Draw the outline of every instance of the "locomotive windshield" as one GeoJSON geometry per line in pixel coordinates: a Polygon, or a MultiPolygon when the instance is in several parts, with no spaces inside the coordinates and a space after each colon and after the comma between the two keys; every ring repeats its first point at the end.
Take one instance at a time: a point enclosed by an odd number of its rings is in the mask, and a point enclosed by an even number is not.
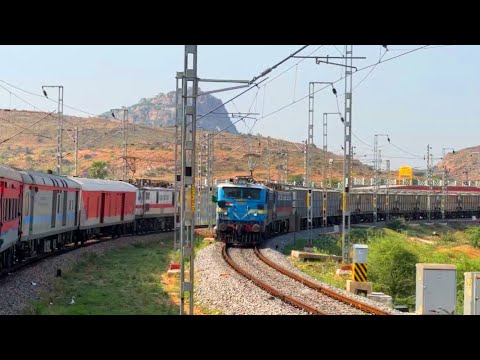
{"type": "Polygon", "coordinates": [[[224,196],[225,198],[236,199],[260,200],[261,194],[261,189],[253,188],[249,188],[227,187],[223,187],[224,196]]]}

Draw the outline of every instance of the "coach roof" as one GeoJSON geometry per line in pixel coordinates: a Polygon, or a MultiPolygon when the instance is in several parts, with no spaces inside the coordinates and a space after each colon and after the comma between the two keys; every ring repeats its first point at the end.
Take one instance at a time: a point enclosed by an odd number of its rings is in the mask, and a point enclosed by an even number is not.
{"type": "Polygon", "coordinates": [[[93,191],[108,191],[131,192],[136,192],[137,188],[131,184],[121,181],[108,180],[98,179],[92,179],[72,177],[67,177],[77,183],[81,185],[82,190],[93,191]]]}
{"type": "Polygon", "coordinates": [[[16,170],[12,168],[6,166],[0,165],[0,177],[3,178],[15,180],[20,181],[22,181],[22,178],[19,172],[19,171],[16,170]]]}
{"type": "Polygon", "coordinates": [[[19,171],[20,174],[26,184],[44,185],[61,187],[68,188],[79,188],[80,186],[76,183],[72,181],[67,177],[54,175],[31,171],[19,171]]]}

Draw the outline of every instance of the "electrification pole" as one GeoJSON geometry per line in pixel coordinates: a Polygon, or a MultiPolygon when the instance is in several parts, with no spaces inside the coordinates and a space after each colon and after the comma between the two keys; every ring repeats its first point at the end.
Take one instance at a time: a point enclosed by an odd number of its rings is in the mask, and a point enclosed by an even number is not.
{"type": "Polygon", "coordinates": [[[48,95],[45,88],[58,88],[58,113],[57,134],[57,175],[62,176],[63,152],[63,107],[64,87],[56,85],[50,85],[48,86],[42,86],[43,93],[48,99],[48,95]]]}
{"type": "Polygon", "coordinates": [[[197,119],[196,108],[198,96],[222,91],[233,90],[245,87],[249,87],[253,81],[245,80],[200,79],[197,75],[197,45],[185,45],[184,58],[184,69],[183,73],[177,73],[177,80],[180,74],[182,81],[182,100],[181,155],[180,190],[180,248],[181,252],[180,283],[180,314],[185,315],[185,293],[189,292],[189,315],[193,315],[194,276],[194,272],[195,204],[195,180],[196,160],[195,156],[196,140],[196,124],[203,116],[197,119]],[[241,83],[245,85],[198,93],[198,81],[209,82],[241,83]],[[187,263],[189,267],[188,271],[189,275],[188,280],[186,276],[187,268],[187,263]],[[187,204],[187,197],[190,199],[187,204]]]}
{"type": "Polygon", "coordinates": [[[308,187],[307,178],[307,152],[308,150],[307,145],[307,141],[304,141],[304,177],[303,185],[304,187],[308,187]]]}
{"type": "MultiPolygon", "coordinates": [[[[312,181],[311,176],[313,172],[313,164],[311,163],[311,159],[313,152],[314,121],[314,118],[315,84],[330,84],[334,93],[336,96],[336,90],[333,86],[333,82],[309,82],[309,101],[308,134],[306,149],[306,158],[305,175],[308,189],[307,196],[307,222],[308,236],[307,247],[312,247],[313,243],[312,233],[313,225],[313,190],[311,185],[312,181]]],[[[324,132],[325,130],[325,122],[324,124],[324,132]]],[[[324,123],[325,121],[325,114],[324,116],[324,123]]],[[[326,196],[325,192],[324,196],[326,196]]]]}
{"type": "Polygon", "coordinates": [[[428,189],[427,204],[427,213],[428,219],[430,222],[431,218],[431,203],[432,183],[432,166],[430,154],[430,151],[432,148],[428,143],[427,148],[427,185],[428,189]]]}
{"type": "Polygon", "coordinates": [[[76,126],[75,129],[75,142],[74,140],[75,146],[75,176],[78,176],[78,126],[76,126]]]}
{"type": "Polygon", "coordinates": [[[183,72],[177,72],[176,79],[176,92],[175,101],[176,105],[175,110],[175,134],[174,157],[175,164],[174,183],[174,205],[175,209],[174,222],[174,250],[178,250],[178,231],[180,216],[180,201],[181,179],[181,155],[182,135],[182,131],[179,131],[179,126],[181,130],[183,122],[183,101],[182,97],[183,91],[182,87],[183,85],[183,72]]]}
{"type": "Polygon", "coordinates": [[[387,181],[386,184],[386,221],[389,221],[390,219],[389,197],[390,179],[390,160],[386,160],[387,181]]]}
{"type": "MultiPolygon", "coordinates": [[[[350,214],[348,208],[348,198],[350,189],[352,152],[351,134],[352,126],[352,81],[353,67],[353,59],[365,59],[365,57],[353,57],[353,45],[345,45],[345,55],[340,57],[306,56],[294,56],[294,58],[314,58],[317,64],[321,63],[345,67],[345,110],[344,114],[345,118],[344,125],[344,155],[343,178],[343,185],[344,189],[342,199],[342,255],[344,262],[349,263],[348,253],[350,238],[350,214]],[[345,59],[345,64],[331,62],[332,59],[345,59]]],[[[336,91],[333,87],[333,92],[336,96],[336,91]]],[[[313,121],[312,123],[312,134],[313,132],[313,121]]],[[[310,121],[309,123],[309,133],[310,131],[310,121]]]]}
{"type": "Polygon", "coordinates": [[[374,225],[377,226],[378,218],[378,209],[377,200],[378,196],[379,186],[380,159],[380,150],[378,150],[378,137],[383,136],[387,137],[387,138],[390,143],[390,139],[388,134],[375,134],[374,139],[374,184],[373,207],[373,217],[374,225]]]}
{"type": "Polygon", "coordinates": [[[206,139],[206,135],[200,127],[199,129],[199,139],[200,137],[199,146],[198,156],[197,175],[197,193],[196,200],[197,204],[196,209],[196,216],[197,220],[196,224],[201,225],[201,220],[202,186],[202,181],[204,177],[204,165],[206,168],[206,164],[204,164],[205,157],[208,156],[204,151],[205,148],[205,151],[207,146],[203,140],[206,139]]]}
{"type": "Polygon", "coordinates": [[[128,115],[128,111],[129,110],[124,107],[121,109],[111,109],[111,113],[113,118],[116,118],[115,113],[117,111],[122,111],[123,113],[123,157],[124,161],[123,166],[122,180],[124,181],[128,180],[127,176],[128,172],[128,165],[127,148],[128,144],[127,143],[127,137],[128,115]]]}
{"type": "Polygon", "coordinates": [[[447,183],[447,169],[445,163],[445,157],[446,153],[445,150],[452,150],[454,155],[456,151],[452,148],[442,148],[442,157],[444,164],[443,168],[442,185],[442,195],[441,206],[442,220],[445,220],[445,206],[446,198],[448,190],[447,183]]]}
{"type": "Polygon", "coordinates": [[[267,182],[270,183],[271,179],[271,175],[270,171],[271,167],[270,158],[270,137],[268,137],[267,140],[267,153],[268,169],[267,182]]]}
{"type": "Polygon", "coordinates": [[[180,232],[181,266],[180,315],[185,314],[185,292],[189,292],[189,314],[193,315],[194,266],[193,262],[194,258],[193,244],[194,238],[194,224],[195,196],[194,192],[195,186],[195,152],[196,130],[196,109],[198,85],[197,68],[197,45],[185,45],[184,60],[184,70],[182,78],[182,99],[183,115],[182,132],[181,155],[181,172],[180,217],[181,221],[180,232]],[[187,261],[189,265],[189,278],[186,279],[187,261]],[[187,204],[187,195],[190,199],[190,204],[187,204]],[[191,90],[189,95],[189,87],[191,90]]]}
{"type": "Polygon", "coordinates": [[[127,150],[127,141],[128,121],[128,109],[124,109],[123,116],[123,128],[124,146],[123,153],[124,159],[123,176],[123,180],[126,181],[128,180],[128,174],[127,176],[128,170],[128,163],[127,165],[128,160],[127,155],[128,157],[127,150]]]}
{"type": "Polygon", "coordinates": [[[323,162],[323,178],[322,189],[323,187],[322,195],[323,199],[322,204],[322,218],[323,228],[327,227],[327,209],[328,205],[327,190],[327,169],[328,165],[327,161],[328,155],[327,157],[328,145],[328,115],[333,114],[342,116],[340,113],[323,113],[323,153],[324,157],[323,162]]]}
{"type": "Polygon", "coordinates": [[[207,152],[208,156],[207,165],[207,181],[208,193],[209,195],[207,201],[208,206],[207,207],[208,216],[207,218],[208,228],[210,232],[212,229],[212,202],[211,200],[213,192],[213,188],[214,184],[213,185],[214,163],[214,138],[212,133],[207,133],[207,152]]]}
{"type": "Polygon", "coordinates": [[[342,204],[342,255],[344,263],[349,263],[350,229],[349,193],[350,189],[351,173],[350,174],[351,168],[350,164],[352,160],[352,106],[352,88],[353,84],[352,80],[353,60],[353,45],[345,45],[345,98],[344,121],[344,151],[343,174],[343,188],[344,186],[342,204]]]}

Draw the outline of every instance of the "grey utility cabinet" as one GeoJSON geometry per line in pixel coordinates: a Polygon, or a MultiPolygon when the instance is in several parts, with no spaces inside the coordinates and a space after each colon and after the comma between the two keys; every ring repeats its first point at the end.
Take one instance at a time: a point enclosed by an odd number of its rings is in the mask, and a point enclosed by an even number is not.
{"type": "Polygon", "coordinates": [[[464,305],[464,315],[480,315],[480,303],[479,299],[480,295],[480,272],[467,272],[463,275],[465,275],[464,305]]]}
{"type": "Polygon", "coordinates": [[[451,315],[455,314],[456,302],[456,269],[455,265],[443,264],[430,264],[420,263],[416,265],[416,313],[423,315],[451,315]]]}

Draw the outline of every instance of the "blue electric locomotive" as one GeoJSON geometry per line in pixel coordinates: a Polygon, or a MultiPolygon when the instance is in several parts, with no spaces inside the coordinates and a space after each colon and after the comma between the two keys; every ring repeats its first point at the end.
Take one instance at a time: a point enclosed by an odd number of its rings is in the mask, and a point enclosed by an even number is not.
{"type": "Polygon", "coordinates": [[[216,225],[216,238],[226,243],[238,245],[255,245],[271,233],[286,232],[289,230],[289,223],[292,212],[292,196],[291,192],[273,190],[266,186],[261,184],[255,183],[252,179],[244,177],[237,177],[235,180],[231,180],[229,183],[219,184],[218,189],[216,225]]]}

